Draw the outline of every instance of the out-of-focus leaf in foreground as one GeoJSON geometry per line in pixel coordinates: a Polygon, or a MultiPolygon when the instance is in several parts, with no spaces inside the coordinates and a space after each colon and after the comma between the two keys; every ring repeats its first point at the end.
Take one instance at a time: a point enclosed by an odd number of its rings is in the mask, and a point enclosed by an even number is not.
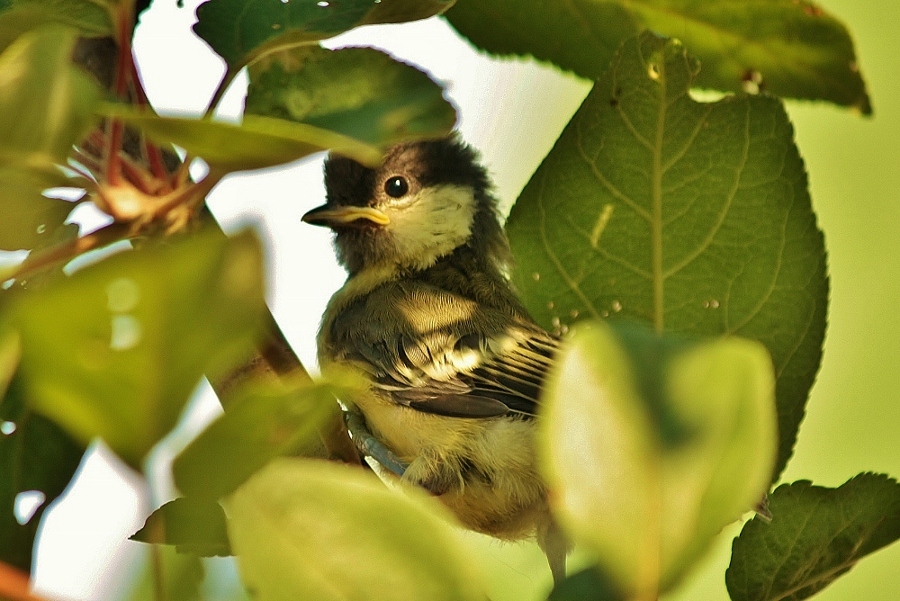
{"type": "Polygon", "coordinates": [[[583,321],[566,344],[547,383],[539,454],[550,488],[551,508],[570,538],[596,554],[600,568],[628,598],[653,598],[678,582],[724,526],[751,509],[767,491],[776,450],[774,379],[769,355],[761,344],[733,337],[692,343],[676,337],[661,337],[642,325],[583,321]]]}
{"type": "Polygon", "coordinates": [[[855,477],[836,489],[814,486],[808,481],[800,481],[779,486],[769,497],[769,508],[773,517],[771,523],[756,517],[748,522],[734,542],[731,564],[726,573],[726,583],[732,601],[798,601],[814,595],[850,569],[862,558],[900,538],[900,485],[893,479],[883,475],[865,473],[855,477]]]}
{"type": "Polygon", "coordinates": [[[828,291],[824,242],[811,207],[805,169],[793,140],[793,131],[780,101],[767,97],[733,96],[714,103],[696,103],[688,93],[699,66],[678,42],[644,34],[625,43],[609,71],[598,82],[520,196],[509,217],[507,229],[518,264],[513,278],[529,310],[546,327],[562,331],[583,317],[624,316],[651,324],[657,332],[699,335],[737,335],[762,342],[771,353],[777,377],[779,456],[774,472],[779,473],[790,456],[809,392],[820,362],[825,329],[828,291]]]}
{"type": "Polygon", "coordinates": [[[53,187],[66,185],[70,182],[59,173],[45,173],[38,170],[11,167],[0,165],[0,211],[3,217],[0,221],[0,249],[5,250],[32,249],[47,243],[75,207],[76,203],[45,196],[42,191],[53,187]]]}
{"type": "Polygon", "coordinates": [[[231,172],[266,168],[294,161],[318,152],[332,149],[362,162],[373,163],[381,159],[380,149],[336,133],[311,126],[278,119],[249,115],[239,124],[192,118],[156,115],[124,105],[107,104],[100,107],[103,114],[119,118],[142,131],[159,144],[169,143],[182,147],[193,156],[203,158],[212,170],[220,175],[231,172]]]}
{"type": "Polygon", "coordinates": [[[388,489],[375,476],[360,469],[325,461],[277,458],[233,494],[224,505],[229,518],[229,533],[244,581],[258,601],[292,601],[298,599],[333,601],[347,599],[481,601],[485,598],[481,577],[447,520],[443,508],[417,490],[399,491],[388,489]]]}
{"type": "Polygon", "coordinates": [[[228,239],[216,233],[203,233],[154,247],[124,252],[74,273],[71,277],[46,288],[19,295],[9,313],[10,324],[21,333],[22,344],[21,378],[28,404],[55,421],[84,443],[98,436],[132,466],[139,466],[144,454],[175,425],[182,408],[203,374],[242,358],[260,328],[262,303],[261,252],[255,237],[247,233],[228,239]]]}
{"type": "Polygon", "coordinates": [[[96,121],[94,113],[101,92],[91,79],[71,64],[72,51],[79,33],[74,29],[56,25],[51,25],[35,29],[21,36],[0,54],[0,163],[14,164],[21,167],[45,168],[54,163],[64,162],[72,147],[96,121]]]}
{"type": "Polygon", "coordinates": [[[250,69],[251,80],[246,103],[246,113],[290,120],[338,133],[369,145],[385,148],[401,141],[445,136],[450,132],[456,120],[455,108],[443,97],[443,89],[425,73],[409,65],[399,62],[382,52],[369,48],[353,48],[330,50],[318,47],[303,47],[275,54],[250,69]]]}
{"type": "Polygon", "coordinates": [[[15,566],[28,573],[32,565],[34,540],[44,511],[64,490],[75,473],[85,448],[73,439],[67,432],[26,405],[23,398],[21,381],[13,376],[18,367],[20,350],[18,336],[4,328],[0,337],[0,561],[15,566]]]}
{"type": "Polygon", "coordinates": [[[297,451],[308,445],[321,426],[339,410],[335,395],[335,387],[325,384],[317,384],[305,378],[301,380],[261,383],[244,390],[226,406],[226,411],[184,449],[173,463],[173,475],[178,489],[185,494],[204,498],[217,499],[231,493],[254,473],[275,457],[297,451]]]}
{"type": "Polygon", "coordinates": [[[54,23],[74,28],[81,37],[98,37],[112,35],[112,26],[109,10],[100,3],[92,0],[4,0],[0,5],[0,52],[22,34],[50,23],[54,23]]]}
{"type": "Polygon", "coordinates": [[[840,21],[809,0],[718,0],[710,3],[693,0],[578,0],[562,3],[550,3],[533,0],[461,0],[445,14],[452,26],[478,46],[492,53],[527,55],[556,64],[593,80],[605,71],[621,42],[645,29],[681,40],[704,66],[695,86],[730,91],[762,90],[784,97],[828,101],[871,114],[871,104],[857,63],[851,35],[840,21]]]}

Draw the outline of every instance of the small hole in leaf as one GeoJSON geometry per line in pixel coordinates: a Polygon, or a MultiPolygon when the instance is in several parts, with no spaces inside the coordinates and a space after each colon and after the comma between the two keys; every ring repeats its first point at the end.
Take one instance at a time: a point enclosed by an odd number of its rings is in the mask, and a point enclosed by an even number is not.
{"type": "Polygon", "coordinates": [[[14,515],[17,521],[21,525],[27,525],[47,499],[43,492],[36,490],[30,490],[21,492],[17,494],[14,502],[14,515]]]}
{"type": "Polygon", "coordinates": [[[7,436],[13,434],[16,430],[17,427],[15,423],[10,421],[0,421],[0,433],[7,436]]]}
{"type": "Polygon", "coordinates": [[[661,75],[660,68],[658,64],[654,62],[650,62],[648,65],[648,74],[651,79],[655,80],[659,80],[661,75]]]}

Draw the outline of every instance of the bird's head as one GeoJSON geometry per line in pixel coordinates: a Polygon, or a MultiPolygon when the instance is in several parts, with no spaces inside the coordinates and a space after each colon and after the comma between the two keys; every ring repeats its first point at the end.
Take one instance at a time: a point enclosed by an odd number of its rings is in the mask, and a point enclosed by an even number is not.
{"type": "Polygon", "coordinates": [[[389,149],[379,169],[370,169],[351,159],[333,154],[325,161],[324,169],[327,203],[303,215],[304,222],[330,227],[335,233],[335,245],[339,262],[353,275],[367,268],[376,266],[411,271],[426,269],[442,258],[461,249],[471,249],[470,255],[496,269],[504,270],[508,257],[508,245],[499,221],[489,178],[473,150],[455,136],[444,139],[400,144],[389,149]]]}

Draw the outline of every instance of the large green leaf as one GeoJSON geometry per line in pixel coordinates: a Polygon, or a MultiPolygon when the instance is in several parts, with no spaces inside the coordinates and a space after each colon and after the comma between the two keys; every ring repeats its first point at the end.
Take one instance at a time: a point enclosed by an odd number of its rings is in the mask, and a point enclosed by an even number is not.
{"type": "Polygon", "coordinates": [[[13,325],[20,331],[23,343],[21,376],[29,405],[56,421],[84,443],[98,436],[131,465],[138,466],[146,452],[174,426],[184,405],[203,373],[243,356],[260,326],[262,306],[261,253],[257,240],[248,233],[227,240],[219,234],[204,233],[161,246],[121,253],[75,273],[68,279],[41,290],[20,295],[10,312],[13,325]]]}
{"type": "Polygon", "coordinates": [[[278,0],[210,0],[197,8],[198,21],[194,26],[195,33],[207,42],[227,63],[230,71],[234,71],[270,52],[312,43],[328,38],[363,24],[409,21],[428,17],[446,10],[454,0],[293,0],[289,2],[278,0]]]}
{"type": "Polygon", "coordinates": [[[522,193],[509,218],[507,228],[518,266],[513,278],[531,312],[543,325],[563,331],[580,317],[625,316],[652,324],[657,331],[704,335],[733,334],[761,341],[771,353],[776,370],[780,444],[777,474],[790,456],[807,397],[821,359],[827,301],[824,242],[812,211],[803,163],[793,142],[791,126],[781,104],[773,98],[738,96],[709,104],[695,102],[687,93],[698,67],[679,43],[645,34],[626,43],[607,74],[601,78],[522,193]]]}
{"type": "Polygon", "coordinates": [[[75,29],[54,25],[33,30],[21,36],[0,55],[0,162],[12,162],[39,167],[54,163],[64,162],[72,147],[96,121],[94,111],[100,97],[100,91],[90,78],[71,65],[72,51],[78,35],[75,29]]]}
{"type": "Polygon", "coordinates": [[[532,55],[594,80],[605,71],[621,42],[645,29],[682,40],[704,65],[696,86],[737,92],[751,85],[784,97],[825,100],[871,113],[870,101],[857,65],[852,41],[844,25],[809,0],[638,0],[577,0],[557,3],[534,0],[461,0],[445,14],[450,23],[479,47],[497,54],[532,55]]]}
{"type": "Polygon", "coordinates": [[[0,0],[0,52],[25,32],[53,23],[69,26],[77,30],[80,37],[98,37],[112,35],[112,24],[110,18],[110,11],[100,3],[92,0],[0,0]]]}
{"type": "Polygon", "coordinates": [[[814,486],[806,480],[780,486],[768,499],[772,520],[768,522],[757,517],[745,525],[739,537],[734,540],[732,562],[726,573],[726,581],[731,598],[735,601],[798,601],[814,595],[850,569],[862,558],[900,538],[900,485],[893,479],[877,474],[861,474],[836,489],[814,486]]]}
{"type": "Polygon", "coordinates": [[[570,538],[596,553],[600,566],[629,598],[651,598],[674,585],[706,549],[722,527],[740,517],[762,499],[769,483],[776,450],[774,377],[767,351],[756,342],[733,338],[691,343],[674,337],[661,338],[648,328],[619,323],[615,329],[603,321],[579,323],[548,380],[539,450],[550,491],[551,508],[570,538]]]}
{"type": "Polygon", "coordinates": [[[354,467],[317,460],[278,458],[231,495],[225,507],[229,518],[229,533],[245,584],[259,601],[293,601],[300,599],[335,601],[347,599],[481,601],[485,598],[480,575],[436,502],[417,490],[395,491],[388,488],[373,475],[354,467]]]}
{"type": "Polygon", "coordinates": [[[101,109],[105,115],[118,117],[144,132],[157,143],[172,143],[205,160],[213,170],[222,173],[265,168],[290,162],[318,152],[333,149],[364,163],[371,164],[379,162],[383,153],[379,148],[334,132],[281,119],[248,115],[240,125],[208,120],[159,116],[123,105],[106,104],[101,109]]]}
{"type": "Polygon", "coordinates": [[[335,397],[334,386],[303,381],[269,383],[253,387],[244,391],[229,403],[225,412],[185,448],[173,463],[173,473],[176,485],[181,492],[190,496],[217,499],[230,493],[273,458],[295,451],[307,444],[322,424],[339,410],[335,397]]]}
{"type": "Polygon", "coordinates": [[[411,66],[398,62],[385,53],[369,48],[349,48],[334,51],[315,46],[298,48],[279,53],[250,70],[251,79],[246,102],[246,113],[282,118],[335,132],[374,146],[387,147],[400,141],[448,135],[456,120],[455,109],[443,98],[442,89],[427,74],[411,66]]]}

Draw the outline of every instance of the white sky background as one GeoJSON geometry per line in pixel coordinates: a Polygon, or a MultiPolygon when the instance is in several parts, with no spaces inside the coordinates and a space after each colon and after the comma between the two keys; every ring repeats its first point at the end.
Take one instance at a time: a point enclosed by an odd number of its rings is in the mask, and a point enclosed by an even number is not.
{"type": "MultiPolygon", "coordinates": [[[[496,61],[480,55],[438,18],[412,24],[366,27],[327,42],[327,46],[372,45],[417,65],[445,84],[448,95],[459,110],[462,137],[481,151],[505,209],[510,206],[588,90],[588,84],[529,61],[496,61]]],[[[68,493],[46,514],[39,541],[35,583],[37,590],[50,598],[87,600],[116,598],[145,550],[142,545],[126,539],[139,528],[150,509],[168,500],[167,461],[192,435],[219,412],[217,401],[206,386],[201,387],[180,431],[152,457],[160,482],[154,482],[154,492],[163,498],[150,500],[139,478],[120,465],[108,451],[94,449],[68,493]]],[[[228,232],[253,224],[266,245],[269,306],[306,367],[315,368],[315,329],[328,298],[344,281],[344,273],[334,262],[328,230],[304,225],[299,219],[305,211],[324,202],[320,155],[279,169],[230,176],[212,192],[208,204],[228,232]]],[[[199,0],[185,0],[183,9],[176,8],[176,0],[156,0],[138,27],[135,43],[138,62],[151,102],[162,113],[201,114],[224,70],[224,65],[190,29],[199,0]]],[[[240,114],[247,81],[240,77],[222,103],[222,115],[233,119],[240,114]]],[[[92,221],[92,215],[81,215],[86,225],[92,221]]]]}

